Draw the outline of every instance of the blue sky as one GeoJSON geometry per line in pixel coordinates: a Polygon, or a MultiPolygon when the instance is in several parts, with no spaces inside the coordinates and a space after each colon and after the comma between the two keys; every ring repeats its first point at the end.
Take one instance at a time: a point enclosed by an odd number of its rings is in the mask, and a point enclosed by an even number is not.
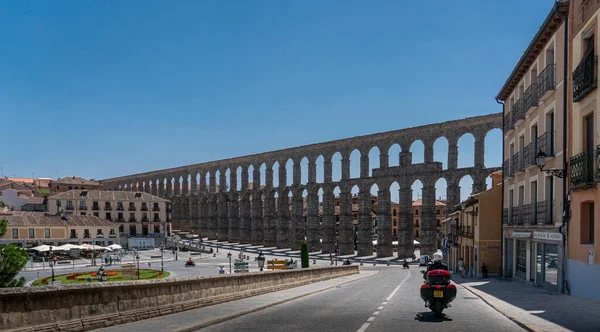
{"type": "MultiPolygon", "coordinates": [[[[553,0],[470,1],[176,1],[97,1],[2,1],[0,8],[0,119],[5,136],[0,165],[5,176],[51,177],[73,175],[99,179],[196,163],[478,115],[502,111],[493,99],[553,5],[553,0]]],[[[501,134],[494,133],[486,144],[488,165],[501,165],[501,134]]],[[[472,141],[459,145],[459,165],[472,157],[472,141]]],[[[439,148],[435,153],[436,160],[445,158],[439,148]]],[[[463,188],[463,198],[471,191],[463,188]]]]}

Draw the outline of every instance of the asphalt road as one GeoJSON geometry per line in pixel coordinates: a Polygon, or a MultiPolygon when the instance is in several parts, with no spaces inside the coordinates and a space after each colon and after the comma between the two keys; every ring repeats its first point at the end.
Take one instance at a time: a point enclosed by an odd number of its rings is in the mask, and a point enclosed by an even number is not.
{"type": "Polygon", "coordinates": [[[381,272],[373,276],[312,295],[246,315],[205,328],[200,331],[324,331],[328,332],[341,331],[412,331],[506,331],[523,331],[520,327],[490,307],[481,300],[460,286],[456,300],[452,303],[452,307],[445,310],[446,317],[442,320],[435,319],[432,312],[425,307],[419,295],[419,288],[423,281],[420,269],[413,266],[408,271],[398,267],[366,267],[362,269],[376,269],[381,272]]]}

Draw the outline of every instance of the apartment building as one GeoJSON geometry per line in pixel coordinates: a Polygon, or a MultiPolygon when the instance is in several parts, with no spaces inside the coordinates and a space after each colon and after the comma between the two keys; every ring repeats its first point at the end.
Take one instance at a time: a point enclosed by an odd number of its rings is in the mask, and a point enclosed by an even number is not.
{"type": "Polygon", "coordinates": [[[556,2],[498,94],[496,100],[503,103],[504,119],[503,164],[503,249],[503,275],[559,291],[563,290],[563,235],[558,231],[562,223],[564,188],[561,173],[546,170],[563,169],[563,153],[564,148],[563,127],[565,113],[563,85],[568,83],[564,76],[565,62],[565,17],[568,13],[568,2],[556,2]],[[544,161],[543,170],[538,164],[544,161]]]}
{"type": "Polygon", "coordinates": [[[572,84],[570,100],[571,104],[569,115],[569,151],[570,209],[571,213],[568,230],[568,285],[571,294],[600,301],[600,287],[594,286],[600,278],[600,210],[596,206],[600,201],[600,119],[600,91],[597,87],[598,69],[599,30],[600,2],[594,1],[575,0],[570,2],[570,53],[569,60],[572,76],[572,84]]]}
{"type": "MultiPolygon", "coordinates": [[[[422,199],[418,199],[412,202],[413,216],[413,233],[414,239],[418,241],[420,240],[422,213],[422,199]]],[[[437,247],[439,248],[441,245],[442,219],[443,221],[446,217],[446,205],[443,201],[436,200],[435,205],[436,226],[436,230],[438,235],[437,241],[438,241],[437,247]]]]}
{"type": "Polygon", "coordinates": [[[154,238],[156,245],[171,233],[171,203],[167,200],[144,192],[87,190],[72,190],[49,197],[47,201],[49,213],[61,212],[65,214],[80,216],[91,215],[119,223],[119,237],[131,245],[135,245],[128,238],[154,238]]]}

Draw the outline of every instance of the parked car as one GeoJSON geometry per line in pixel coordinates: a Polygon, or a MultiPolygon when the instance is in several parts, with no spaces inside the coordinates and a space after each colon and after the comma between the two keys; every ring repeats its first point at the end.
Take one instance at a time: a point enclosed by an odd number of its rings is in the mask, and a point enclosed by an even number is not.
{"type": "Polygon", "coordinates": [[[420,256],[419,266],[427,266],[427,264],[431,259],[431,257],[427,255],[424,255],[420,256]]]}

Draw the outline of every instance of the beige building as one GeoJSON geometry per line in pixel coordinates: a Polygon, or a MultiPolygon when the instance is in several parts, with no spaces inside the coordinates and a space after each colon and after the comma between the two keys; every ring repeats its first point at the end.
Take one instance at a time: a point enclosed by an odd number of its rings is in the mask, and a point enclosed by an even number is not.
{"type": "Polygon", "coordinates": [[[600,31],[598,26],[600,21],[600,3],[593,1],[571,0],[570,5],[571,20],[570,39],[570,52],[569,61],[572,75],[570,103],[569,126],[569,149],[570,209],[571,213],[568,231],[568,256],[567,273],[569,289],[571,294],[600,301],[600,287],[592,287],[600,278],[600,209],[595,207],[600,201],[600,91],[597,87],[598,73],[598,59],[600,39],[600,31]]]}
{"type": "MultiPolygon", "coordinates": [[[[413,214],[413,231],[414,239],[418,241],[420,240],[421,227],[422,207],[422,199],[414,200],[412,204],[413,214]]],[[[446,203],[436,200],[435,208],[436,224],[436,229],[439,234],[441,234],[442,228],[442,220],[446,218],[446,203]]],[[[440,244],[441,237],[438,236],[438,243],[437,247],[439,248],[441,243],[440,244]]]]}
{"type": "Polygon", "coordinates": [[[60,193],[65,192],[71,190],[102,190],[104,187],[100,182],[89,180],[80,177],[72,176],[57,179],[50,184],[51,189],[53,192],[60,193]]]}
{"type": "Polygon", "coordinates": [[[562,258],[562,236],[558,229],[562,225],[563,183],[559,178],[540,169],[536,164],[536,155],[541,154],[548,156],[544,169],[563,169],[563,119],[565,114],[563,85],[567,84],[564,74],[565,18],[569,8],[563,3],[557,1],[497,95],[496,100],[503,102],[504,120],[503,164],[504,174],[503,213],[504,255],[503,270],[504,276],[531,282],[557,291],[561,291],[560,269],[562,258]]]}
{"type": "Polygon", "coordinates": [[[171,234],[171,208],[168,200],[143,192],[121,191],[77,190],[73,190],[48,197],[47,206],[50,213],[61,212],[68,215],[85,216],[94,216],[119,223],[118,232],[123,239],[132,238],[146,238],[163,239],[171,234]]]}
{"type": "Polygon", "coordinates": [[[23,247],[28,248],[43,244],[51,245],[76,244],[93,243],[97,245],[105,246],[119,242],[119,237],[118,230],[119,224],[98,217],[92,216],[67,215],[63,216],[39,212],[15,211],[0,213],[0,219],[8,219],[8,225],[6,234],[0,238],[0,243],[5,244],[11,243],[19,244],[23,247]]]}

